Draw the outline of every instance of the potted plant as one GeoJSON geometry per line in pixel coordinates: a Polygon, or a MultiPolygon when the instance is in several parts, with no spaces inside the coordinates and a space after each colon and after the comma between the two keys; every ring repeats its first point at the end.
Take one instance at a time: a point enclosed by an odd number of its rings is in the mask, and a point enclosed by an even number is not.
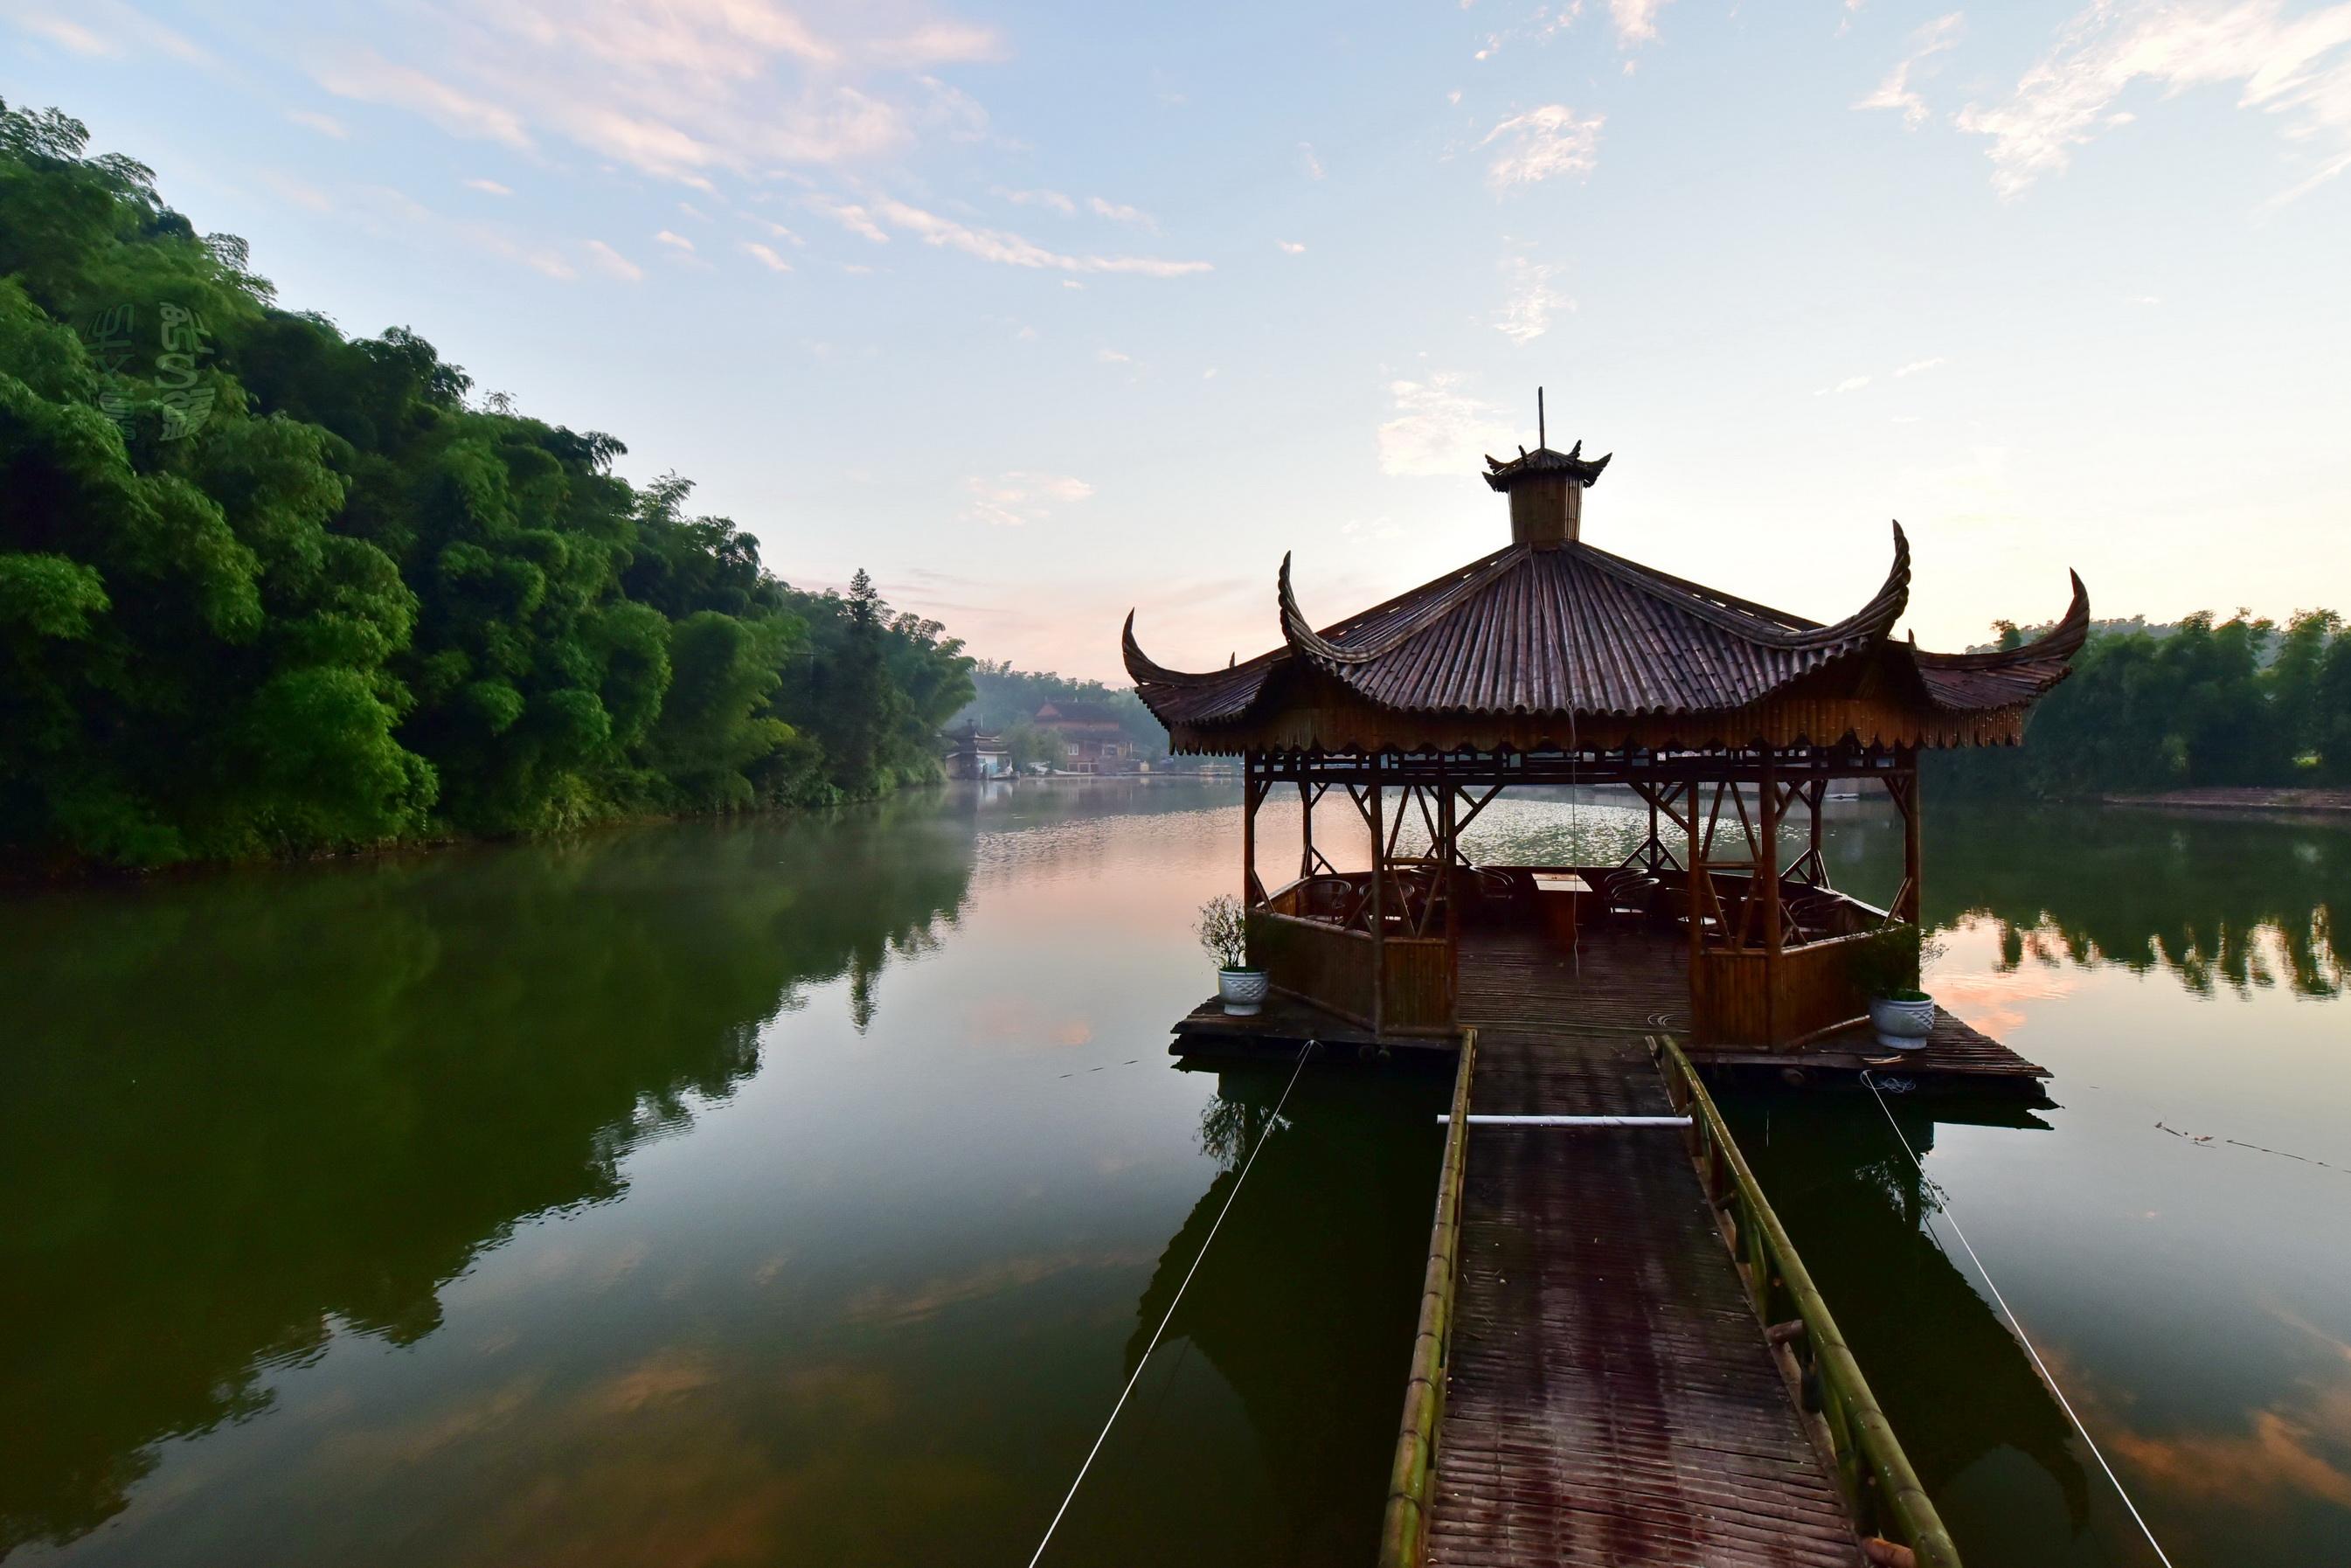
{"type": "Polygon", "coordinates": [[[1258,1014],[1269,990],[1266,971],[1248,967],[1246,912],[1239,899],[1226,894],[1211,899],[1202,905],[1196,932],[1204,947],[1219,961],[1219,992],[1227,1015],[1248,1016],[1258,1014]]]}
{"type": "Polygon", "coordinates": [[[1850,960],[1852,979],[1867,1000],[1870,1019],[1881,1045],[1895,1050],[1922,1049],[1934,1023],[1937,1004],[1920,987],[1923,967],[1942,956],[1942,945],[1928,937],[1917,925],[1896,922],[1884,926],[1854,946],[1850,960]]]}

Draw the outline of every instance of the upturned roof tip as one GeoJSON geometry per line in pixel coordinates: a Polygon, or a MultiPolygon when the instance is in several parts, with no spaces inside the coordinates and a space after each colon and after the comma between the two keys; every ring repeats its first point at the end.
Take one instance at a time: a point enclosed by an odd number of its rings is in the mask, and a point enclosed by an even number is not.
{"type": "Polygon", "coordinates": [[[1569,452],[1563,454],[1542,445],[1531,453],[1521,446],[1518,458],[1499,460],[1488,454],[1489,471],[1484,476],[1490,488],[1505,492],[1522,478],[1534,476],[1564,475],[1588,486],[1595,483],[1613,457],[1613,453],[1588,460],[1582,457],[1582,441],[1578,441],[1569,452]]]}

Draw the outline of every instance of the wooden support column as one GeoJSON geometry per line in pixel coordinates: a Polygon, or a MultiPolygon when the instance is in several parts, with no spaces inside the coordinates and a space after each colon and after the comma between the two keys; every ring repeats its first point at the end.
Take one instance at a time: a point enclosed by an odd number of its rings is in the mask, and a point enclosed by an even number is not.
{"type": "Polygon", "coordinates": [[[1385,880],[1385,841],[1383,825],[1384,811],[1379,758],[1375,752],[1370,759],[1371,780],[1369,821],[1371,840],[1371,879],[1369,900],[1373,949],[1373,975],[1370,1016],[1374,1037],[1378,1036],[1384,1024],[1385,936],[1384,883],[1385,880]]]}
{"type": "Polygon", "coordinates": [[[1443,855],[1438,863],[1437,886],[1444,899],[1447,981],[1447,1016],[1458,1017],[1459,956],[1458,903],[1454,881],[1458,853],[1455,839],[1457,829],[1457,791],[1449,776],[1440,779],[1441,792],[1437,825],[1443,842],[1443,855]]]}
{"type": "Polygon", "coordinates": [[[1783,936],[1779,867],[1779,831],[1782,810],[1773,750],[1768,746],[1762,749],[1760,771],[1760,835],[1750,886],[1762,897],[1765,1039],[1772,1046],[1779,1044],[1778,992],[1783,936]]]}
{"type": "Polygon", "coordinates": [[[1901,906],[1894,912],[1897,917],[1916,925],[1920,921],[1922,881],[1922,802],[1917,750],[1909,753],[1905,823],[1905,896],[1901,906]]]}
{"type": "Polygon", "coordinates": [[[1807,785],[1809,821],[1809,847],[1811,872],[1815,885],[1827,888],[1831,882],[1823,852],[1823,814],[1826,789],[1826,779],[1815,779],[1807,785]]]}
{"type": "Polygon", "coordinates": [[[1688,782],[1688,841],[1687,907],[1688,979],[1694,1008],[1699,992],[1703,946],[1702,921],[1705,908],[1711,902],[1709,894],[1702,893],[1707,873],[1706,840],[1711,831],[1702,834],[1699,822],[1700,783],[1694,776],[1688,782]]]}
{"type": "Polygon", "coordinates": [[[1301,851],[1299,876],[1301,882],[1313,874],[1315,852],[1313,840],[1313,811],[1314,799],[1309,782],[1302,778],[1297,782],[1301,811],[1301,851]]]}
{"type": "Polygon", "coordinates": [[[1245,908],[1253,907],[1264,902],[1264,891],[1256,870],[1256,817],[1267,787],[1259,776],[1260,760],[1258,752],[1244,753],[1243,883],[1240,896],[1245,908]]]}

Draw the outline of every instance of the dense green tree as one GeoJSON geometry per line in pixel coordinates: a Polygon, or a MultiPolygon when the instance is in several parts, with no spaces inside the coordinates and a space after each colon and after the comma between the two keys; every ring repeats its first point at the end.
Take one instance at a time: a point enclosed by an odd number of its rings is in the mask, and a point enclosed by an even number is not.
{"type": "MultiPolygon", "coordinates": [[[[1936,786],[1964,797],[2011,795],[2053,797],[2218,786],[2288,786],[2351,781],[2351,641],[2334,612],[2298,612],[2283,631],[2242,611],[2224,622],[2200,612],[2168,627],[2139,623],[2092,635],[2067,680],[2037,705],[2023,748],[1942,753],[1931,761],[1936,786]]],[[[2024,634],[2005,622],[1996,625],[2000,646],[2013,646],[2024,634]]]]}
{"type": "Polygon", "coordinates": [[[890,613],[862,573],[850,596],[799,594],[765,570],[756,538],[728,519],[689,513],[690,484],[672,474],[637,489],[612,471],[622,443],[525,417],[503,396],[470,402],[471,379],[409,329],[350,340],[324,318],[282,310],[233,235],[199,236],[130,159],[87,156],[87,133],[67,116],[0,107],[0,851],[137,864],[360,846],[438,833],[536,833],[629,813],[862,797],[936,774],[935,728],[970,698],[969,661],[936,623],[890,613]]]}

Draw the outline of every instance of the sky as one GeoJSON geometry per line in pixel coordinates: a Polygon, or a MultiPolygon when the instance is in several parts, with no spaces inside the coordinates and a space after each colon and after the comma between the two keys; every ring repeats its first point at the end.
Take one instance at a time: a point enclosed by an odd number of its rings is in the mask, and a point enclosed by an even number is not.
{"type": "Polygon", "coordinates": [[[1305,612],[1331,622],[1507,543],[1506,503],[1478,480],[1481,455],[1535,444],[1535,387],[1546,388],[1552,444],[1616,454],[1583,513],[1587,540],[1672,572],[1824,621],[1849,613],[1884,580],[1897,517],[1915,552],[1908,629],[1931,648],[1981,643],[1993,618],[2053,619],[2079,570],[2102,617],[2351,607],[2351,6],[2244,0],[1920,5],[1892,0],[1438,0],[1280,5],[409,0],[398,5],[0,0],[0,99],[80,118],[97,151],[135,156],[201,231],[241,234],[282,301],[366,335],[403,324],[535,416],[623,439],[625,475],[692,478],[695,506],[754,531],[778,576],[819,589],[866,568],[893,604],[938,618],[985,658],[1122,682],[1117,628],[1130,606],[1155,659],[1200,669],[1276,644],[1275,570],[1288,550],[1305,612]]]}

